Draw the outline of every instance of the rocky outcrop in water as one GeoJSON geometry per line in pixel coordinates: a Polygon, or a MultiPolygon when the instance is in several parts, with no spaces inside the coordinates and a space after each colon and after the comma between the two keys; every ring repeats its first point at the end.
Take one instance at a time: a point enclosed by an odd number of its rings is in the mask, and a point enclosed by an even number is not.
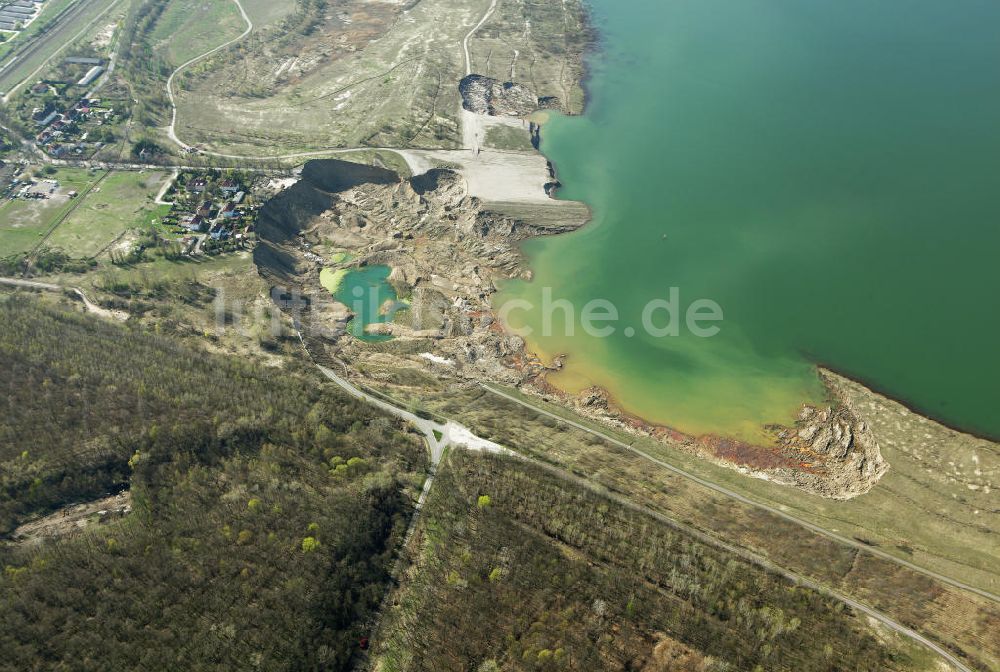
{"type": "Polygon", "coordinates": [[[547,384],[545,375],[560,368],[560,360],[548,365],[526,351],[523,340],[504,331],[498,324],[491,301],[498,280],[529,275],[517,244],[527,238],[573,230],[585,220],[569,218],[556,206],[523,206],[519,215],[505,214],[469,195],[463,177],[443,167],[404,181],[390,171],[358,171],[354,164],[320,161],[309,164],[300,182],[268,203],[262,210],[255,259],[262,274],[291,297],[300,292],[304,300],[284,302],[301,307],[300,321],[313,357],[333,353],[365,370],[367,375],[434,364],[437,376],[454,380],[500,382],[555,399],[584,415],[635,434],[649,436],[752,476],[794,486],[826,497],[846,499],[869,491],[888,468],[866,418],[832,390],[829,407],[804,407],[794,425],[765,427],[772,440],[755,444],[720,436],[689,436],[667,427],[654,426],[620,411],[605,391],[594,387],[577,396],[565,394],[547,384]],[[375,348],[343,335],[351,312],[319,286],[319,270],[334,265],[344,267],[370,264],[390,266],[390,283],[412,307],[399,318],[371,329],[396,338],[375,348]],[[329,260],[346,249],[354,259],[334,264],[329,260]],[[436,360],[418,359],[429,352],[436,360]]]}
{"type": "Polygon", "coordinates": [[[879,445],[868,423],[844,400],[838,398],[838,403],[824,408],[804,406],[794,427],[775,427],[769,428],[775,433],[778,445],[783,452],[814,467],[790,479],[794,483],[804,480],[808,482],[811,490],[835,498],[846,499],[868,492],[878,481],[889,467],[882,456],[879,445]],[[820,478],[806,477],[814,471],[820,478]]]}
{"type": "Polygon", "coordinates": [[[621,411],[605,391],[598,387],[589,388],[577,395],[566,394],[548,383],[545,378],[549,371],[561,369],[561,360],[557,361],[530,382],[525,389],[570,407],[580,414],[636,435],[649,436],[725,467],[732,468],[750,476],[798,488],[827,498],[850,499],[871,490],[889,468],[869,423],[854,409],[851,403],[824,375],[833,403],[825,408],[804,406],[793,426],[772,425],[765,428],[773,439],[773,443],[763,441],[756,443],[717,435],[691,436],[667,427],[653,425],[621,411]]]}

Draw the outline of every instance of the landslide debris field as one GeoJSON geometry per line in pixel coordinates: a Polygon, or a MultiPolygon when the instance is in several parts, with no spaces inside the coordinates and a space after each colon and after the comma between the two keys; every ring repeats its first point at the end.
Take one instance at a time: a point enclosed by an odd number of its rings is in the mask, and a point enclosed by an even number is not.
{"type": "Polygon", "coordinates": [[[301,320],[309,351],[317,360],[339,368],[343,362],[357,372],[357,382],[411,407],[461,421],[482,436],[593,478],[609,489],[636,497],[668,515],[731,538],[814,579],[860,596],[906,623],[920,623],[957,648],[987,660],[1000,661],[1000,652],[989,633],[1000,620],[995,604],[866,552],[869,547],[991,591],[997,582],[990,496],[998,465],[996,445],[936,425],[844,378],[824,374],[837,406],[804,419],[798,437],[826,450],[811,456],[829,467],[797,474],[781,464],[762,464],[762,448],[721,456],[702,444],[632,426],[592,390],[576,400],[544,388],[545,367],[525,354],[521,340],[503,333],[489,304],[497,281],[525,272],[517,242],[531,236],[571,230],[585,220],[587,212],[528,206],[499,208],[467,195],[460,177],[446,168],[404,180],[389,171],[326,160],[308,163],[300,182],[264,206],[254,260],[265,280],[288,296],[296,292],[306,300],[288,310],[301,320]],[[573,417],[657,457],[854,540],[854,548],[726,498],[635,455],[483,391],[481,381],[497,383],[562,417],[573,417]],[[324,269],[350,271],[365,265],[389,266],[389,281],[404,306],[386,306],[392,317],[369,331],[392,339],[364,342],[347,334],[353,312],[322,287],[319,276],[324,269]],[[747,457],[769,479],[747,479],[747,457]],[[779,477],[799,484],[802,489],[777,484],[779,477]],[[851,499],[829,498],[840,487],[851,499]],[[941,461],[954,463],[945,471],[934,467],[941,461]]]}

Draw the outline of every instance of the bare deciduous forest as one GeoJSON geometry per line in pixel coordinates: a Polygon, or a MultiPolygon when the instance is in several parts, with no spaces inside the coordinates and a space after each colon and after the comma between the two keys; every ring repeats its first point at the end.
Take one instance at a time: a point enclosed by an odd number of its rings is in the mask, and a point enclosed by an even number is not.
{"type": "Polygon", "coordinates": [[[310,369],[279,370],[195,351],[142,331],[38,306],[14,296],[0,302],[0,376],[8,404],[0,420],[3,532],[32,516],[129,487],[133,511],[120,521],[39,545],[0,542],[0,669],[171,669],[204,670],[259,669],[278,670],[343,669],[358,650],[358,640],[387,588],[389,560],[412,510],[413,483],[420,483],[426,460],[422,444],[394,422],[321,387],[310,369]]]}

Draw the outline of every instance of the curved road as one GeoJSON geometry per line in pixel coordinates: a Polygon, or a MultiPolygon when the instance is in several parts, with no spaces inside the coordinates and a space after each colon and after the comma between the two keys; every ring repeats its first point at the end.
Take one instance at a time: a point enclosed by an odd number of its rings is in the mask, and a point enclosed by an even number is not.
{"type": "Polygon", "coordinates": [[[210,56],[223,50],[247,37],[254,30],[254,25],[239,0],[233,0],[247,25],[246,29],[241,35],[202,54],[193,58],[176,68],[169,77],[166,86],[167,93],[172,108],[171,122],[167,129],[168,138],[185,151],[196,151],[201,154],[222,158],[240,160],[291,160],[362,151],[386,151],[400,153],[408,164],[412,162],[400,150],[393,148],[378,148],[370,147],[348,148],[338,148],[294,153],[277,156],[252,156],[229,154],[203,150],[196,150],[178,137],[176,130],[178,113],[178,109],[173,89],[174,80],[182,71],[194,64],[210,56]]]}
{"type": "Polygon", "coordinates": [[[86,310],[99,316],[125,322],[130,317],[126,311],[114,311],[103,308],[93,303],[80,288],[72,287],[64,287],[60,285],[10,278],[0,278],[0,285],[5,285],[41,291],[61,292],[68,289],[78,296],[83,303],[86,310]]]}
{"type": "MultiPolygon", "coordinates": [[[[174,79],[186,68],[242,40],[253,31],[254,25],[239,0],[233,0],[247,25],[246,30],[239,36],[196,57],[191,59],[174,70],[168,79],[166,87],[172,110],[170,124],[167,129],[168,138],[185,151],[196,151],[202,154],[219,158],[250,161],[267,160],[293,160],[363,151],[379,151],[392,152],[400,155],[415,172],[417,165],[410,150],[397,148],[379,147],[335,148],[270,156],[239,155],[203,150],[196,150],[179,138],[176,131],[178,112],[173,86],[174,79]]],[[[467,74],[471,74],[471,55],[469,49],[469,41],[474,35],[489,19],[495,10],[499,0],[492,0],[491,5],[478,23],[465,37],[462,44],[465,60],[467,74]]],[[[477,144],[464,137],[465,148],[452,151],[461,152],[475,151],[477,144]]],[[[463,119],[463,126],[468,125],[468,119],[463,119]]]]}
{"type": "Polygon", "coordinates": [[[388,413],[413,425],[424,435],[430,448],[432,469],[437,467],[442,457],[446,443],[444,436],[446,426],[420,417],[365,392],[327,367],[320,365],[316,365],[323,375],[335,383],[350,395],[355,398],[373,405],[388,413]],[[438,439],[434,432],[441,434],[442,438],[438,439]]]}
{"type": "MultiPolygon", "coordinates": [[[[552,413],[484,384],[483,388],[494,394],[610,442],[676,474],[723,495],[768,512],[839,542],[896,563],[950,585],[1000,603],[1000,596],[965,584],[892,555],[842,536],[768,505],[753,500],[739,493],[706,480],[652,456],[637,448],[608,435],[552,413]]],[[[417,505],[419,511],[433,482],[434,474],[446,447],[452,440],[452,433],[482,440],[457,423],[441,424],[426,420],[364,392],[328,368],[319,366],[320,371],[348,393],[414,425],[427,439],[431,454],[431,471],[417,505]],[[443,438],[438,439],[434,432],[439,432],[443,438]]],[[[774,565],[762,558],[754,558],[757,562],[797,582],[830,595],[898,632],[929,648],[963,672],[972,672],[951,654],[918,633],[903,626],[870,607],[774,565]]],[[[170,139],[185,150],[192,149],[176,136],[177,105],[173,92],[174,78],[187,67],[240,41],[252,32],[254,26],[239,0],[233,0],[248,26],[243,34],[183,64],[174,71],[168,80],[167,89],[172,108],[172,120],[167,132],[170,139]]],[[[395,148],[375,148],[366,147],[323,150],[270,157],[232,155],[213,152],[203,153],[222,158],[251,160],[270,159],[293,159],[359,151],[389,151],[399,153],[409,162],[403,150],[395,148]]],[[[491,5],[477,25],[464,37],[463,46],[467,74],[471,74],[471,55],[468,41],[488,20],[496,8],[497,0],[492,0],[491,5]]],[[[747,552],[708,536],[711,541],[746,557],[747,552]]],[[[490,450],[507,451],[493,443],[494,448],[484,448],[490,450]]]]}
{"type": "MultiPolygon", "coordinates": [[[[167,130],[169,138],[183,149],[190,150],[190,146],[181,141],[176,135],[177,109],[176,101],[173,92],[173,81],[178,74],[191,65],[228,47],[245,38],[253,31],[254,25],[239,0],[233,0],[247,25],[246,30],[239,36],[187,61],[172,72],[167,82],[166,87],[172,110],[171,122],[167,130]]],[[[248,157],[232,157],[236,158],[250,158],[248,157]]]]}
{"type": "MultiPolygon", "coordinates": [[[[482,439],[460,424],[450,421],[444,424],[425,419],[365,392],[329,368],[316,364],[322,374],[349,394],[417,427],[427,440],[431,456],[431,468],[415,507],[411,523],[404,538],[408,540],[415,528],[446,447],[452,444],[470,449],[510,455],[529,461],[553,472],[566,479],[592,489],[596,487],[592,482],[561,469],[515,453],[493,442],[482,439]]],[[[794,582],[827,595],[876,620],[892,630],[928,648],[947,661],[960,672],[975,672],[949,652],[920,634],[900,624],[877,610],[804,577],[775,565],[768,560],[745,549],[729,544],[701,531],[678,522],[660,513],[642,507],[631,501],[602,490],[602,494],[625,506],[644,513],[665,524],[681,529],[705,542],[726,550],[794,582]]],[[[502,392],[483,386],[487,390],[545,415],[601,437],[615,444],[638,453],[675,472],[698,481],[721,492],[727,491],[648,456],[619,441],[579,424],[530,405],[502,392]]],[[[49,291],[63,291],[60,285],[0,277],[0,284],[49,291]]],[[[88,309],[96,308],[79,289],[71,288],[82,298],[88,309]]],[[[738,499],[760,506],[735,493],[731,494],[738,499]]],[[[98,309],[102,315],[111,312],[98,309]]],[[[304,342],[299,332],[300,342],[304,342]]],[[[402,565],[397,565],[397,573],[402,565]]]]}

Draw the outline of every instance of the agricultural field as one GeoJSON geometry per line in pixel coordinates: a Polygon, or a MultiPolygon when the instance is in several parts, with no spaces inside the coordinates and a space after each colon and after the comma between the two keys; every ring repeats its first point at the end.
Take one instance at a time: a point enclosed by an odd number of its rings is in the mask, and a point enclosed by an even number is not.
{"type": "Polygon", "coordinates": [[[37,185],[31,188],[43,192],[47,199],[18,199],[5,202],[0,208],[0,249],[6,254],[29,252],[42,245],[60,249],[72,258],[88,258],[98,254],[113,240],[128,229],[143,227],[164,214],[162,207],[155,205],[155,196],[165,178],[165,173],[142,174],[130,172],[113,173],[105,178],[104,173],[71,168],[61,168],[35,179],[37,185]],[[71,191],[78,193],[76,197],[70,198],[71,191]]]}
{"type": "Polygon", "coordinates": [[[155,198],[168,174],[164,173],[147,173],[119,172],[112,174],[89,192],[60,226],[52,233],[47,242],[49,246],[63,249],[74,257],[91,257],[100,253],[126,230],[153,225],[169,211],[170,206],[156,205],[155,198]]]}
{"type": "Polygon", "coordinates": [[[83,195],[99,178],[101,174],[81,169],[61,168],[32,178],[37,184],[30,188],[47,197],[38,199],[20,199],[5,201],[0,208],[0,256],[30,251],[44,242],[47,234],[79,205],[80,201],[68,195],[73,191],[83,195]]]}

